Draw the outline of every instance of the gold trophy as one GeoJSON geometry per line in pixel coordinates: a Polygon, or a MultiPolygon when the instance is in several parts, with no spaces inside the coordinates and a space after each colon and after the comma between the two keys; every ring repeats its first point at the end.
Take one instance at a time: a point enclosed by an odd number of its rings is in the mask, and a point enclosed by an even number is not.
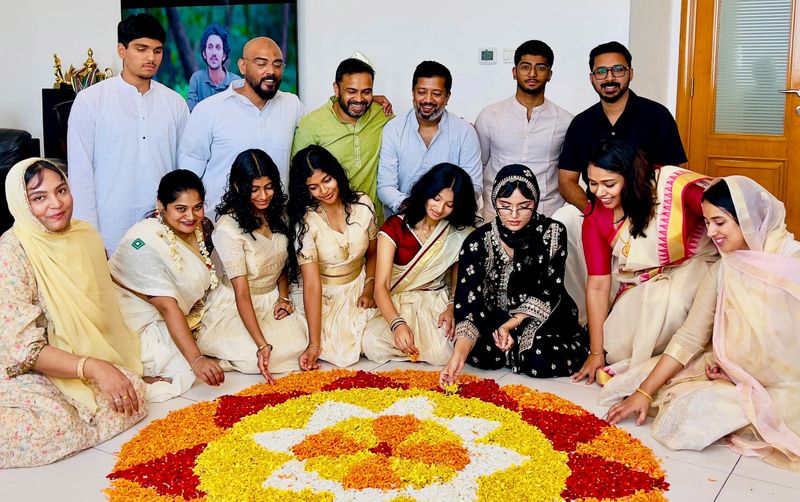
{"type": "Polygon", "coordinates": [[[61,62],[57,54],[54,54],[54,72],[55,78],[54,88],[71,87],[76,93],[93,84],[113,76],[112,70],[108,68],[101,72],[93,58],[93,51],[90,47],[88,50],[88,57],[81,68],[77,71],[71,64],[66,74],[63,74],[61,62]]]}

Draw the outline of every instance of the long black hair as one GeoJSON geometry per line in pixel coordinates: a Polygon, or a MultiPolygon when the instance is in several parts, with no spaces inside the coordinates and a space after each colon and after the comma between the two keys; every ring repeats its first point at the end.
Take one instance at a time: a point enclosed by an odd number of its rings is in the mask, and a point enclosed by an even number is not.
{"type": "MultiPolygon", "coordinates": [[[[615,139],[602,141],[596,148],[590,158],[590,163],[602,169],[622,175],[624,182],[621,193],[621,205],[624,215],[630,219],[631,225],[630,233],[632,237],[646,237],[644,230],[654,216],[657,203],[657,198],[655,182],[655,171],[650,167],[641,151],[624,141],[615,139]]],[[[596,197],[588,187],[586,191],[593,212],[596,202],[596,197]]]]}
{"type": "MultiPolygon", "coordinates": [[[[326,149],[317,145],[310,145],[297,152],[292,160],[290,169],[288,215],[290,230],[293,234],[292,239],[297,246],[296,253],[302,252],[302,240],[308,229],[305,219],[306,213],[310,210],[316,210],[322,204],[311,195],[306,183],[309,177],[317,170],[333,177],[337,181],[339,197],[344,207],[346,224],[350,223],[351,208],[355,204],[367,205],[358,200],[364,193],[352,190],[346,173],[337,159],[326,149]]],[[[290,252],[290,279],[296,280],[298,268],[296,264],[296,254],[290,252]]]]}
{"type": "Polygon", "coordinates": [[[450,188],[454,192],[452,213],[445,218],[450,224],[459,229],[469,226],[475,227],[479,225],[474,191],[471,179],[463,169],[453,164],[445,162],[434,166],[415,182],[403,204],[404,208],[400,213],[405,215],[405,223],[413,227],[426,216],[426,204],[428,200],[433,199],[445,188],[450,188]]]}
{"type": "Polygon", "coordinates": [[[260,227],[264,218],[270,230],[275,233],[281,233],[289,238],[289,230],[284,218],[287,197],[284,192],[277,166],[267,153],[259,149],[249,149],[240,153],[233,162],[225,192],[220,203],[216,208],[217,218],[223,214],[228,214],[233,217],[244,232],[250,233],[251,237],[255,239],[252,233],[260,227]],[[273,195],[266,209],[262,212],[255,209],[252,204],[251,197],[253,180],[266,176],[271,182],[273,189],[273,195]]]}
{"type": "Polygon", "coordinates": [[[728,213],[738,225],[739,221],[729,187],[724,179],[720,179],[708,187],[705,191],[702,197],[703,202],[704,200],[728,213]]]}

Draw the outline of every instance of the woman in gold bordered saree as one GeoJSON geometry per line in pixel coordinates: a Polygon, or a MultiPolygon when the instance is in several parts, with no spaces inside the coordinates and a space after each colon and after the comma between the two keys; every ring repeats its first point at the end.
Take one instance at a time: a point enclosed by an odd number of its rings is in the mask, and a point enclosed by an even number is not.
{"type": "Polygon", "coordinates": [[[363,352],[371,360],[382,363],[391,360],[423,361],[435,365],[444,365],[452,353],[452,340],[455,330],[452,295],[459,252],[464,239],[475,228],[477,207],[471,182],[466,172],[453,164],[443,163],[435,166],[415,183],[399,215],[391,216],[382,226],[378,238],[378,259],[376,269],[375,297],[381,314],[374,317],[368,323],[363,342],[363,352]]]}
{"type": "Polygon", "coordinates": [[[302,308],[308,324],[309,344],[300,358],[300,367],[304,370],[318,369],[317,358],[341,367],[347,367],[360,359],[362,340],[367,321],[375,312],[374,290],[377,226],[372,202],[366,195],[351,189],[344,169],[330,152],[313,144],[299,151],[293,159],[290,174],[289,223],[295,232],[296,262],[291,275],[301,274],[302,288],[294,290],[295,304],[302,308]]]}
{"type": "Polygon", "coordinates": [[[700,450],[726,435],[733,450],[746,456],[756,456],[781,467],[800,472],[800,346],[797,335],[800,307],[800,245],[786,229],[784,205],[754,181],[739,175],[720,179],[706,191],[703,204],[708,233],[723,255],[702,281],[689,315],[660,358],[653,358],[612,379],[601,393],[601,404],[613,404],[609,411],[609,420],[614,423],[633,413],[638,414],[637,424],[642,424],[648,411],[656,414],[652,430],[655,437],[670,448],[700,450]]]}

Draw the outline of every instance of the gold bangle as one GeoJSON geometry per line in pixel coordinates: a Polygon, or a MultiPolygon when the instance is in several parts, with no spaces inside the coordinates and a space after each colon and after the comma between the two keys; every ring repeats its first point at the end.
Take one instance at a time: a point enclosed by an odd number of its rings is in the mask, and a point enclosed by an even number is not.
{"type": "Polygon", "coordinates": [[[86,380],[84,372],[84,368],[85,364],[88,359],[88,357],[81,357],[78,362],[77,365],[76,371],[77,375],[80,380],[86,380]]]}
{"type": "Polygon", "coordinates": [[[318,344],[308,344],[307,347],[320,347],[320,345],[318,344]]]}
{"type": "Polygon", "coordinates": [[[293,301],[290,298],[286,297],[279,297],[279,300],[290,304],[293,305],[293,301]]]}
{"type": "Polygon", "coordinates": [[[636,390],[637,393],[639,393],[648,399],[648,401],[652,404],[654,400],[652,396],[648,393],[639,387],[636,390]]]}
{"type": "Polygon", "coordinates": [[[366,286],[370,281],[374,281],[375,279],[375,277],[374,276],[370,276],[365,279],[364,285],[366,288],[366,286]]]}
{"type": "Polygon", "coordinates": [[[592,355],[604,355],[604,351],[594,352],[596,351],[591,351],[591,349],[590,348],[589,354],[592,355]]]}
{"type": "Polygon", "coordinates": [[[273,346],[271,344],[267,343],[266,343],[256,348],[258,349],[257,350],[256,353],[258,355],[263,349],[268,347],[270,350],[271,351],[273,350],[273,346]]]}
{"type": "Polygon", "coordinates": [[[190,370],[193,371],[195,366],[199,360],[205,358],[205,355],[201,354],[196,358],[194,360],[191,364],[190,366],[190,370]]]}

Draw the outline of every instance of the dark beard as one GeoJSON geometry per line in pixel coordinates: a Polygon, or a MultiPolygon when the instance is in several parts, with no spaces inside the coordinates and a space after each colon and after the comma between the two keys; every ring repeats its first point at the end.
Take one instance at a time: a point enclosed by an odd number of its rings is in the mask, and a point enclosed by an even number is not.
{"type": "Polygon", "coordinates": [[[536,89],[531,89],[525,88],[522,84],[518,83],[518,89],[525,93],[526,94],[533,96],[538,96],[544,93],[545,89],[545,86],[542,86],[536,89]]]}
{"type": "Polygon", "coordinates": [[[364,112],[359,115],[352,114],[349,110],[347,105],[341,97],[336,100],[338,100],[339,108],[347,115],[352,118],[357,119],[366,114],[369,109],[370,105],[369,103],[365,103],[364,112]]]}
{"type": "Polygon", "coordinates": [[[247,78],[246,81],[253,91],[262,99],[267,101],[272,99],[276,94],[279,88],[281,83],[281,79],[275,79],[274,81],[276,85],[274,90],[266,91],[262,90],[260,86],[261,82],[265,79],[261,79],[254,83],[251,79],[247,78]]]}
{"type": "MultiPolygon", "coordinates": [[[[626,95],[628,89],[627,85],[626,87],[619,86],[620,91],[616,95],[612,96],[606,96],[600,92],[598,94],[601,100],[607,103],[615,103],[625,95],[626,95]]],[[[602,87],[601,90],[602,92],[602,87]]]]}

